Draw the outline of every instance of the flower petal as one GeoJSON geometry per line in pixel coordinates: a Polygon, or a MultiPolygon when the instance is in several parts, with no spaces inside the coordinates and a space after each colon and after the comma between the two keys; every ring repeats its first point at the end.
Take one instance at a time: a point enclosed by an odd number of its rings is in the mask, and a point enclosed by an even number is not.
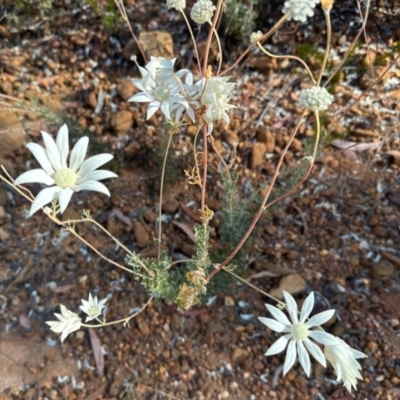
{"type": "Polygon", "coordinates": [[[83,177],[78,179],[77,182],[78,186],[88,180],[97,181],[105,179],[114,178],[118,177],[118,175],[110,171],[106,170],[96,170],[91,172],[90,172],[83,177]]]}
{"type": "Polygon", "coordinates": [[[309,316],[314,306],[314,292],[311,292],[307,297],[304,302],[302,308],[300,318],[300,322],[303,323],[304,323],[309,316]]]}
{"type": "Polygon", "coordinates": [[[89,158],[83,162],[81,166],[77,172],[78,176],[78,179],[85,179],[85,176],[99,167],[108,162],[113,158],[113,155],[107,153],[103,153],[89,158]]]}
{"type": "Polygon", "coordinates": [[[292,339],[289,343],[286,355],[286,357],[284,365],[283,375],[285,375],[291,368],[295,362],[297,357],[296,345],[296,341],[292,339]]]}
{"type": "Polygon", "coordinates": [[[78,192],[82,190],[88,190],[97,191],[105,194],[109,196],[110,196],[110,192],[109,191],[105,185],[97,181],[86,181],[81,184],[74,187],[73,188],[74,191],[78,192]]]}
{"type": "Polygon", "coordinates": [[[58,197],[60,208],[60,212],[63,213],[67,207],[74,192],[75,191],[70,188],[65,188],[67,189],[62,189],[58,195],[58,197]]]}
{"type": "Polygon", "coordinates": [[[39,192],[32,204],[30,211],[30,216],[31,216],[39,209],[50,202],[57,197],[58,194],[61,189],[57,186],[51,186],[53,187],[43,189],[43,190],[39,192]]]}
{"type": "Polygon", "coordinates": [[[288,292],[284,291],[283,292],[283,293],[285,300],[287,306],[288,312],[291,318],[293,324],[298,323],[298,308],[295,300],[294,299],[288,292]]]}
{"type": "Polygon", "coordinates": [[[325,345],[335,345],[338,343],[337,342],[336,338],[332,335],[328,333],[320,331],[312,330],[311,329],[308,333],[308,337],[312,338],[320,343],[324,344],[325,345]]]}
{"type": "Polygon", "coordinates": [[[282,324],[286,326],[291,327],[292,325],[287,317],[282,311],[277,308],[273,306],[269,305],[266,304],[265,306],[275,319],[279,321],[282,324]]]}
{"type": "Polygon", "coordinates": [[[263,317],[258,317],[259,320],[265,325],[271,329],[277,332],[290,332],[290,328],[275,320],[263,317]]]}
{"type": "Polygon", "coordinates": [[[306,347],[309,352],[322,366],[326,367],[326,360],[324,356],[322,351],[317,345],[307,338],[307,339],[304,340],[304,343],[306,347]]]}
{"type": "Polygon", "coordinates": [[[145,92],[141,92],[134,95],[128,99],[128,102],[150,102],[154,101],[154,97],[149,94],[145,92]]]}
{"type": "Polygon", "coordinates": [[[50,162],[50,161],[47,156],[46,150],[41,146],[35,143],[28,143],[26,146],[31,152],[45,172],[51,176],[55,173],[54,169],[50,162]]]}
{"type": "Polygon", "coordinates": [[[89,141],[89,138],[85,136],[85,137],[80,138],[73,148],[71,154],[69,165],[69,168],[76,172],[79,168],[83,162],[85,157],[89,141]]]}
{"type": "Polygon", "coordinates": [[[160,103],[158,101],[154,101],[149,104],[147,112],[146,120],[150,119],[160,107],[160,103]]]}
{"type": "Polygon", "coordinates": [[[269,348],[265,354],[267,356],[276,354],[280,353],[285,350],[286,347],[288,342],[292,337],[292,335],[291,334],[287,334],[282,336],[269,348]]]}
{"type": "Polygon", "coordinates": [[[307,351],[302,341],[297,341],[297,348],[300,364],[302,365],[303,369],[307,376],[308,377],[310,376],[310,372],[311,366],[310,359],[307,351]]]}
{"type": "Polygon", "coordinates": [[[69,141],[68,128],[66,124],[63,124],[60,128],[57,135],[56,142],[59,151],[62,167],[63,168],[67,168],[67,159],[69,151],[69,141]]]}
{"type": "Polygon", "coordinates": [[[51,164],[55,170],[58,170],[62,168],[60,152],[54,140],[53,139],[47,132],[41,131],[46,150],[47,157],[51,163],[51,164]]]}
{"type": "Polygon", "coordinates": [[[319,326],[330,320],[333,316],[335,312],[334,308],[333,310],[327,310],[318,314],[315,315],[308,320],[305,324],[307,328],[310,328],[315,326],[319,326]]]}
{"type": "Polygon", "coordinates": [[[48,186],[52,185],[55,183],[54,179],[50,176],[42,169],[34,169],[21,174],[14,182],[14,184],[18,185],[28,183],[42,183],[48,186]]]}

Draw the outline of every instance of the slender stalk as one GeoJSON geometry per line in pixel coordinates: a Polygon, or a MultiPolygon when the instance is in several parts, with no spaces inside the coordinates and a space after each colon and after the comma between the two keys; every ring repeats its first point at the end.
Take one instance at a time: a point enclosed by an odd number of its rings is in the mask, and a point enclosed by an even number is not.
{"type": "Polygon", "coordinates": [[[183,10],[182,9],[181,13],[185,21],[192,39],[194,51],[196,55],[199,73],[202,78],[203,76],[203,74],[201,68],[201,64],[199,55],[198,50],[197,44],[192,30],[189,22],[183,10]]]}
{"type": "Polygon", "coordinates": [[[144,60],[145,64],[147,63],[147,58],[143,49],[137,37],[133,31],[133,30],[128,17],[122,0],[114,0],[115,3],[123,19],[127,24],[129,28],[130,32],[138,47],[140,52],[141,53],[144,60]]]}
{"type": "MultiPolygon", "coordinates": [[[[261,43],[263,42],[275,33],[283,24],[286,20],[288,18],[289,14],[285,14],[267,33],[263,35],[263,36],[257,43],[261,43]]],[[[252,48],[256,46],[256,43],[253,43],[252,44],[248,46],[248,47],[236,60],[232,65],[224,70],[220,75],[221,76],[225,75],[226,73],[230,71],[237,66],[240,61],[249,53],[252,48]]]]}
{"type": "Polygon", "coordinates": [[[255,290],[259,292],[265,296],[277,302],[278,304],[282,302],[273,296],[270,295],[244,279],[237,275],[231,271],[224,267],[222,270],[227,273],[231,275],[243,283],[255,290]]]}
{"type": "Polygon", "coordinates": [[[316,137],[313,149],[313,153],[311,157],[310,158],[310,164],[306,172],[298,183],[291,188],[289,191],[278,197],[266,205],[265,208],[266,209],[270,207],[274,204],[280,201],[288,196],[298,190],[298,188],[302,185],[309,175],[311,171],[314,164],[318,147],[320,136],[320,121],[318,112],[315,112],[316,120],[316,137]]]}
{"type": "Polygon", "coordinates": [[[349,56],[352,52],[359,38],[364,30],[366,26],[369,14],[369,12],[371,0],[367,0],[366,3],[366,7],[365,16],[364,16],[362,25],[360,29],[355,38],[348,49],[345,55],[341,61],[334,69],[330,76],[324,84],[323,87],[326,87],[329,83],[334,77],[341,69],[349,56]]]}
{"type": "Polygon", "coordinates": [[[279,160],[273,176],[270,183],[261,205],[257,213],[248,229],[242,238],[239,243],[227,258],[213,271],[206,277],[207,282],[217,273],[224,267],[228,264],[241,248],[250,235],[265,209],[265,206],[267,202],[280,170],[284,158],[302,122],[303,117],[307,111],[307,109],[303,111],[303,112],[290,138],[285,147],[279,160]]]}
{"type": "Polygon", "coordinates": [[[260,43],[261,42],[257,42],[257,46],[258,46],[260,50],[270,57],[273,58],[280,59],[284,58],[288,59],[292,59],[299,62],[304,66],[308,73],[313,83],[316,84],[316,82],[314,77],[310,69],[306,63],[301,59],[298,57],[290,55],[275,55],[267,51],[260,43]]]}
{"type": "Polygon", "coordinates": [[[208,157],[207,127],[204,123],[203,128],[203,174],[201,192],[201,212],[203,217],[204,217],[205,207],[206,187],[207,179],[208,157]]]}
{"type": "Polygon", "coordinates": [[[215,28],[213,31],[217,42],[218,48],[218,52],[219,56],[218,57],[218,65],[217,74],[215,75],[219,76],[222,65],[222,49],[221,44],[218,33],[217,32],[215,28]]]}
{"type": "Polygon", "coordinates": [[[172,137],[172,130],[169,134],[168,141],[165,153],[162,167],[160,187],[159,203],[158,222],[158,233],[157,256],[157,262],[160,262],[161,245],[162,233],[162,203],[163,197],[164,181],[166,166],[167,159],[171,143],[172,137]]]}
{"type": "Polygon", "coordinates": [[[325,50],[323,62],[321,68],[317,82],[317,86],[320,86],[321,80],[327,64],[328,57],[329,57],[331,41],[332,30],[330,16],[330,10],[323,8],[326,21],[327,29],[327,39],[326,48],[325,50]]]}
{"type": "Polygon", "coordinates": [[[204,57],[203,63],[202,76],[204,76],[206,72],[208,63],[209,52],[211,44],[212,38],[213,33],[216,27],[219,16],[220,15],[223,3],[223,0],[218,0],[213,20],[211,25],[211,29],[209,31],[206,43],[204,57]]]}

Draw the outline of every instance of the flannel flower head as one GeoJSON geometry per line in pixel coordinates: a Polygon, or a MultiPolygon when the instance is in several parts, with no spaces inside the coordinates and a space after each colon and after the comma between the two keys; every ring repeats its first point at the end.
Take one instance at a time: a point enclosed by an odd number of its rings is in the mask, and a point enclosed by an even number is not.
{"type": "Polygon", "coordinates": [[[284,313],[274,306],[266,305],[269,311],[276,320],[262,317],[258,317],[260,321],[274,331],[285,334],[272,345],[265,354],[267,356],[277,354],[283,351],[287,348],[287,352],[283,372],[284,376],[289,371],[295,362],[298,356],[301,364],[307,376],[309,376],[311,367],[308,351],[321,364],[326,368],[326,360],[320,348],[309,339],[313,339],[327,346],[337,344],[336,338],[332,335],[320,330],[312,330],[311,328],[317,327],[328,321],[334,314],[336,310],[328,310],[315,315],[306,322],[314,306],[314,293],[312,292],[305,300],[299,318],[297,305],[293,297],[288,293],[283,291],[284,296],[291,322],[289,320],[284,313]]]}
{"type": "Polygon", "coordinates": [[[80,329],[81,325],[81,320],[77,314],[67,309],[64,305],[60,304],[61,314],[55,313],[55,315],[59,321],[46,321],[46,324],[48,324],[53,332],[62,333],[61,338],[61,342],[63,342],[67,336],[71,333],[80,329]]]}
{"type": "Polygon", "coordinates": [[[206,111],[203,116],[208,126],[208,133],[210,134],[213,129],[213,121],[221,119],[228,124],[230,120],[227,111],[236,107],[228,103],[232,96],[232,92],[235,87],[235,83],[229,82],[230,77],[211,77],[209,78],[203,78],[202,83],[204,86],[203,92],[200,101],[200,103],[206,107],[206,111]]]}
{"type": "Polygon", "coordinates": [[[173,68],[176,58],[169,60],[162,57],[151,57],[150,61],[144,68],[138,65],[139,70],[142,77],[141,79],[132,78],[132,83],[141,91],[128,99],[128,102],[149,102],[146,120],[155,114],[154,113],[160,109],[164,116],[170,121],[173,115],[178,122],[182,114],[186,111],[191,119],[195,120],[194,110],[185,96],[186,88],[190,88],[193,83],[193,77],[190,71],[185,68],[174,73],[173,68]]]}
{"type": "Polygon", "coordinates": [[[96,318],[100,315],[101,315],[102,309],[106,306],[104,305],[107,300],[107,298],[98,301],[97,296],[93,298],[91,294],[90,292],[88,300],[81,299],[82,303],[80,307],[81,310],[89,316],[85,319],[85,323],[96,318]]]}
{"type": "Polygon", "coordinates": [[[356,359],[368,357],[367,355],[350,347],[346,342],[339,338],[336,338],[336,344],[325,346],[324,351],[325,358],[331,363],[337,376],[337,381],[342,380],[345,387],[351,394],[352,386],[356,390],[357,379],[363,380],[359,371],[361,368],[360,364],[356,360],[356,359]]]}
{"type": "Polygon", "coordinates": [[[30,211],[30,217],[39,209],[53,200],[58,199],[61,214],[63,213],[68,205],[73,193],[83,190],[91,190],[100,192],[109,196],[110,194],[106,186],[99,182],[100,180],[117,177],[115,173],[105,170],[97,170],[98,167],[110,161],[113,157],[111,154],[104,153],[91,157],[84,161],[89,141],[88,137],[83,137],[78,140],[71,153],[69,164],[67,164],[67,160],[69,151],[69,141],[68,128],[65,123],[58,131],[56,142],[48,133],[41,131],[45,148],[35,143],[30,143],[26,145],[38,162],[42,168],[28,171],[20,175],[13,183],[19,185],[27,183],[42,183],[50,187],[46,188],[39,192],[32,204],[30,211]]]}

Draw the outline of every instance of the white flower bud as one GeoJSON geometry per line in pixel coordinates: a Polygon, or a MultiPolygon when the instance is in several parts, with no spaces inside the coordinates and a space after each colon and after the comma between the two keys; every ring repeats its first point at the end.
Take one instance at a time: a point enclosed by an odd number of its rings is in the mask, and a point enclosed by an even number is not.
{"type": "Polygon", "coordinates": [[[167,6],[169,9],[173,8],[177,10],[178,11],[182,11],[186,6],[186,0],[167,0],[166,2],[167,6]]]}
{"type": "Polygon", "coordinates": [[[334,100],[334,96],[329,93],[324,87],[315,86],[313,88],[307,89],[302,90],[299,96],[298,101],[299,105],[305,108],[309,108],[313,111],[323,111],[327,110],[334,100]]]}
{"type": "Polygon", "coordinates": [[[255,43],[259,41],[262,38],[263,34],[260,30],[256,32],[253,32],[250,36],[250,41],[251,43],[255,43]]]}
{"type": "Polygon", "coordinates": [[[202,24],[206,22],[211,22],[211,21],[214,11],[216,8],[213,4],[211,0],[198,0],[194,5],[192,8],[191,13],[191,17],[193,21],[199,24],[202,24]]]}

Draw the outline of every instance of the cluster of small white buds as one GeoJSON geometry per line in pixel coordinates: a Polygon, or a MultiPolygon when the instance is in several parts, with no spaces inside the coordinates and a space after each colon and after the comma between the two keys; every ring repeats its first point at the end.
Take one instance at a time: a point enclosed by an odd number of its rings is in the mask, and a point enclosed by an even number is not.
{"type": "Polygon", "coordinates": [[[305,22],[307,19],[307,17],[312,17],[314,14],[314,10],[315,6],[319,3],[319,0],[287,0],[284,4],[282,11],[284,14],[288,14],[288,20],[292,20],[300,22],[305,22]]]}
{"type": "Polygon", "coordinates": [[[167,6],[169,9],[173,8],[177,10],[178,11],[182,11],[185,9],[186,5],[186,0],[167,0],[166,2],[167,6]]]}
{"type": "Polygon", "coordinates": [[[299,105],[302,107],[311,109],[313,111],[323,111],[327,110],[334,100],[334,96],[329,93],[324,87],[315,86],[309,89],[305,89],[301,91],[298,100],[299,105]]]}
{"type": "Polygon", "coordinates": [[[211,0],[198,0],[193,6],[190,14],[193,21],[197,23],[198,24],[202,24],[207,22],[211,23],[211,21],[214,11],[216,8],[213,4],[211,0]]]}
{"type": "Polygon", "coordinates": [[[256,32],[253,32],[250,36],[250,41],[251,43],[255,43],[259,41],[263,36],[263,34],[260,30],[256,32]]]}

